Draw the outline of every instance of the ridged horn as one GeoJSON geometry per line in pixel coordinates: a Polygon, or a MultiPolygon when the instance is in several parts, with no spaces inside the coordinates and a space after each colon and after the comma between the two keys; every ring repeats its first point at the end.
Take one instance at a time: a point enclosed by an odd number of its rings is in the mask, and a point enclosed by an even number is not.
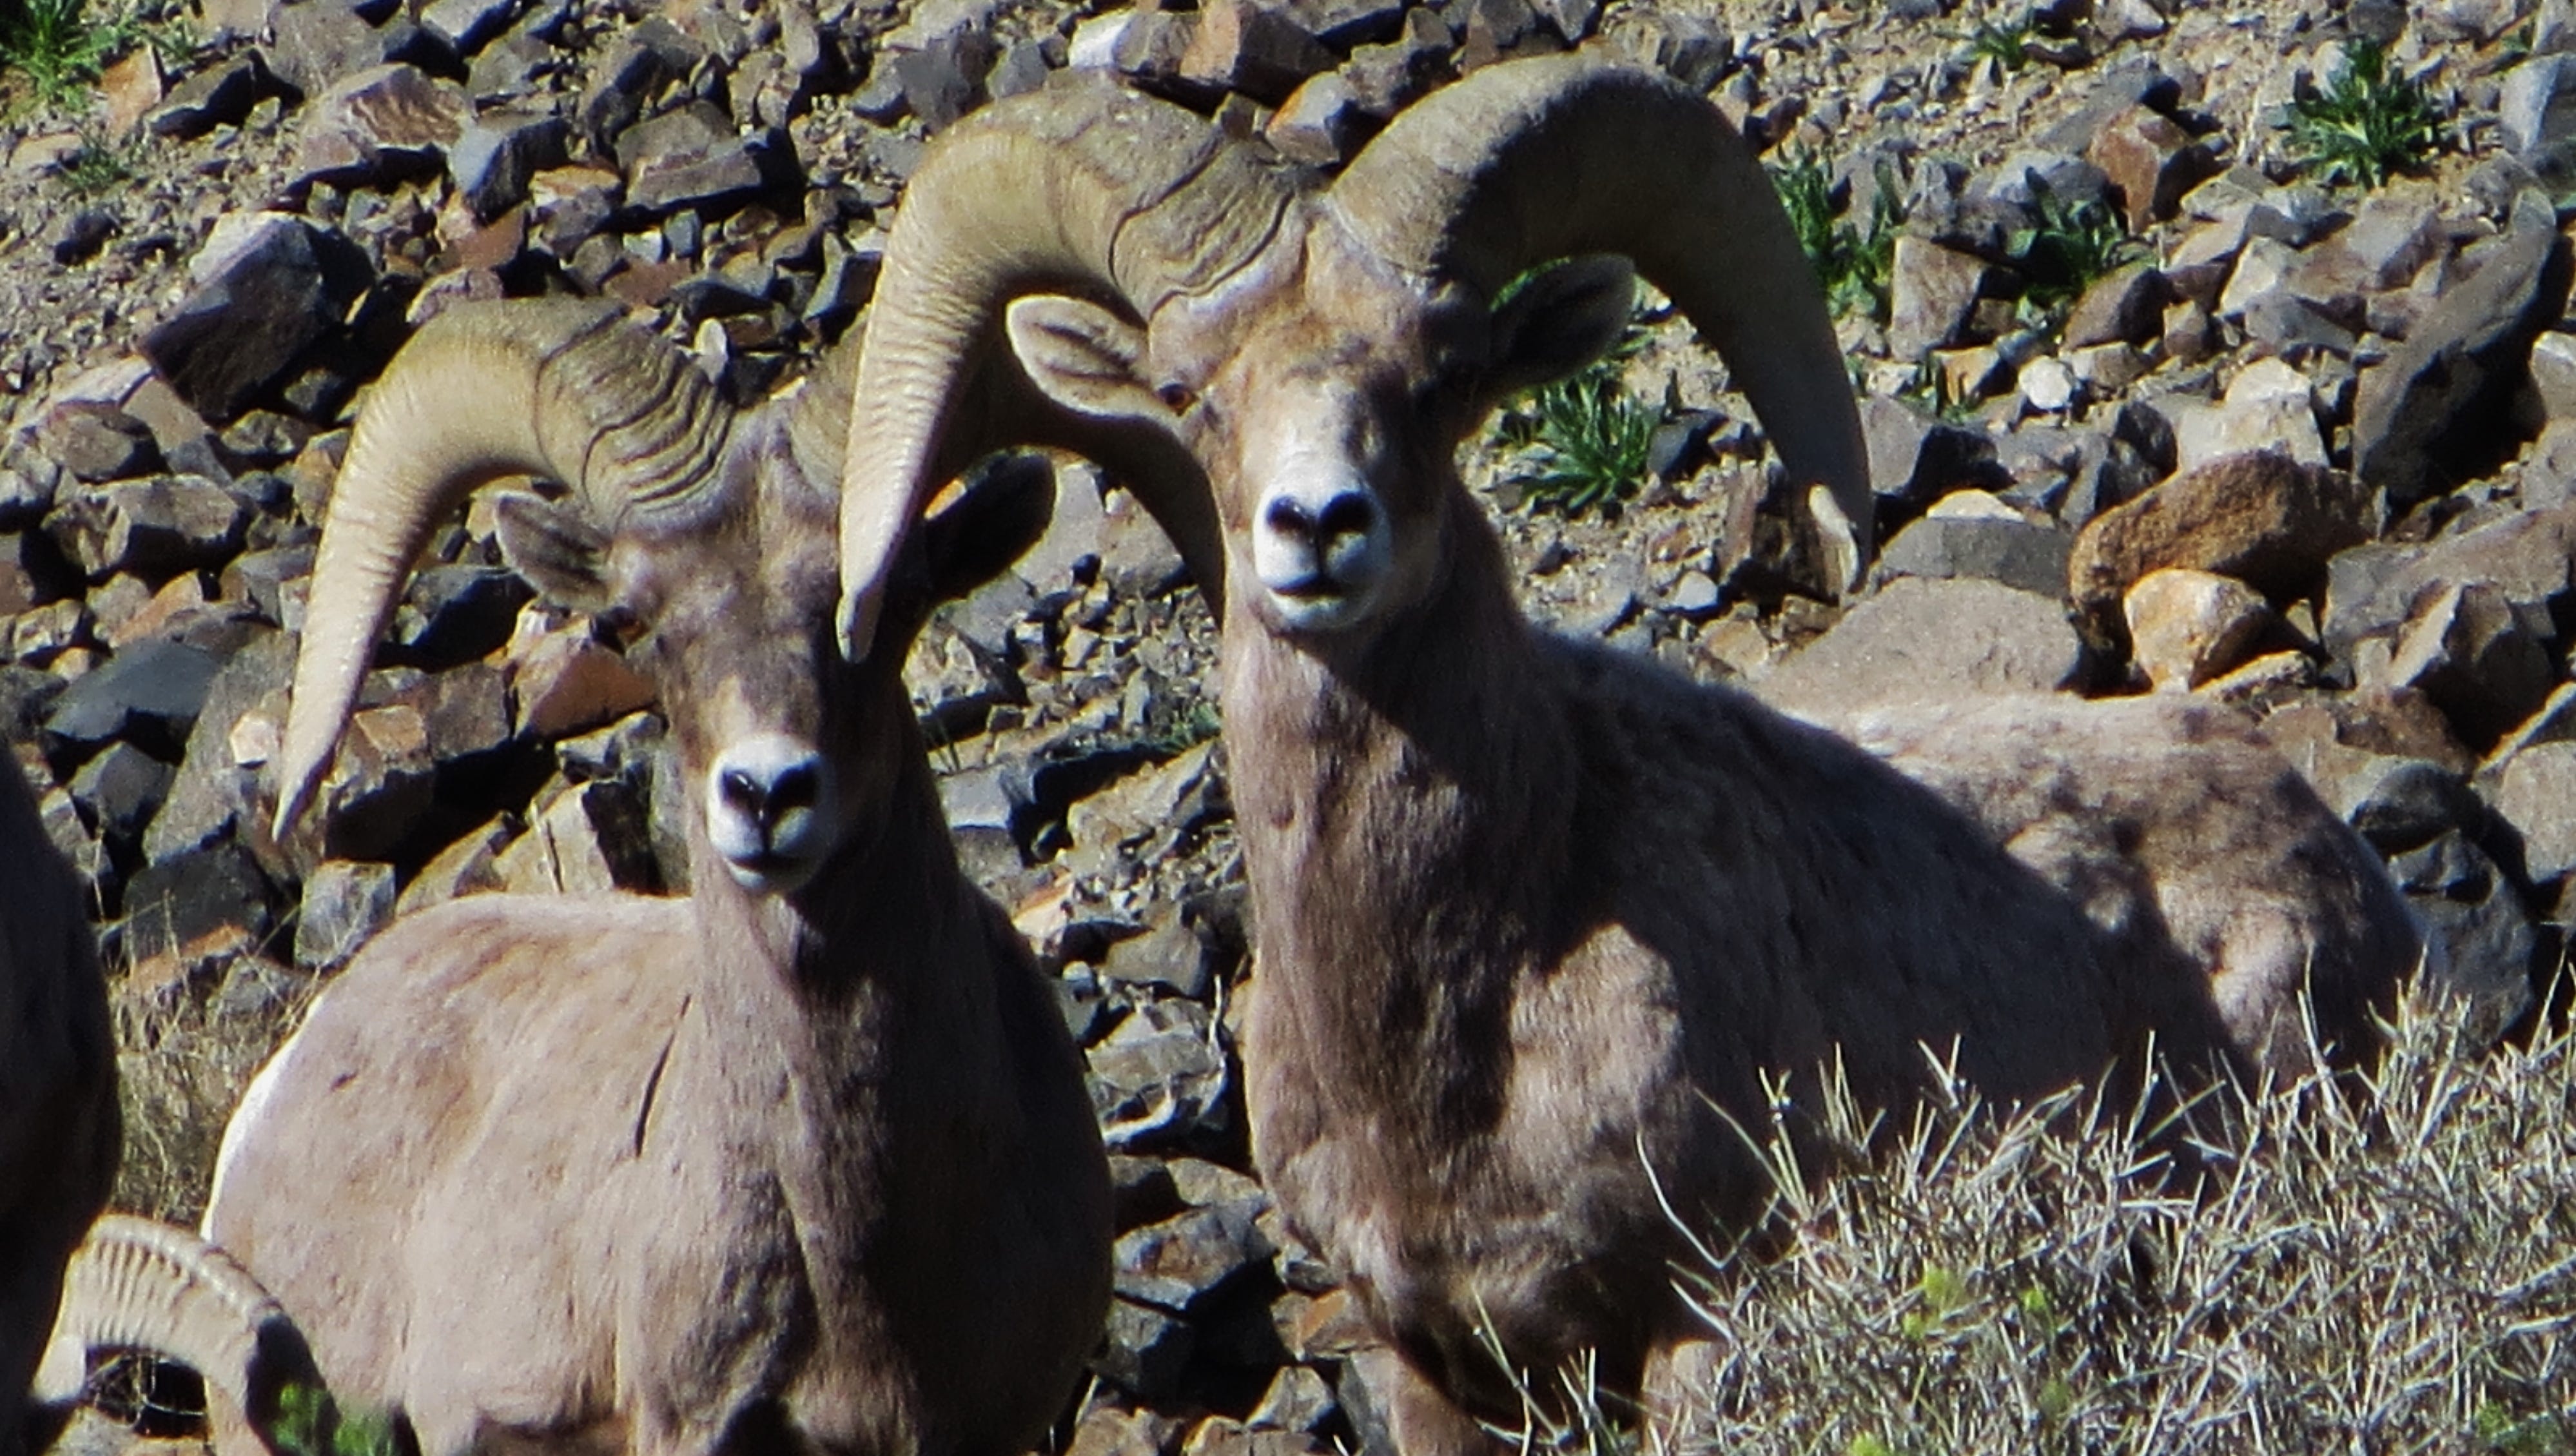
{"type": "Polygon", "coordinates": [[[368,661],[406,574],[436,524],[472,487],[521,473],[552,478],[571,488],[599,522],[612,528],[632,511],[681,514],[698,507],[726,447],[733,412],[681,353],[633,324],[613,305],[581,300],[520,300],[457,305],[428,322],[400,351],[365,400],[334,493],[319,546],[278,771],[275,834],[283,838],[330,762],[368,661]]]}
{"type": "Polygon", "coordinates": [[[196,1371],[266,1434],[283,1381],[316,1379],[304,1339],[274,1299],[230,1256],[190,1231],[124,1214],[99,1218],[66,1270],[63,1296],[34,1393],[41,1404],[66,1404],[80,1397],[90,1351],[134,1347],[176,1361],[196,1371]]]}
{"type": "Polygon", "coordinates": [[[931,492],[984,451],[1007,443],[1062,443],[1102,457],[1103,464],[1131,477],[1207,591],[1217,591],[1222,561],[1211,511],[1189,505],[1206,491],[1177,447],[1094,427],[1087,438],[1077,421],[1030,422],[1017,407],[987,411],[989,425],[960,417],[1004,302],[1027,291],[1068,290],[1117,299],[1141,319],[1172,296],[1204,293],[1235,272],[1274,235],[1294,190],[1277,168],[1183,108],[1104,85],[1043,91],[997,104],[956,124],[938,139],[906,189],[867,321],[845,455],[841,506],[842,648],[853,660],[866,655],[888,567],[931,492]],[[1016,438],[985,438],[1006,427],[1016,438]]]}
{"type": "Polygon", "coordinates": [[[1725,359],[1793,477],[1827,487],[1856,534],[1862,562],[1869,556],[1873,504],[1853,393],[1829,308],[1776,194],[1748,144],[1706,99],[1663,77],[1577,53],[1493,64],[1411,106],[1363,150],[1330,189],[1326,204],[1360,241],[1402,269],[1465,281],[1488,295],[1535,263],[1585,253],[1622,253],[1676,304],[1725,359]]]}

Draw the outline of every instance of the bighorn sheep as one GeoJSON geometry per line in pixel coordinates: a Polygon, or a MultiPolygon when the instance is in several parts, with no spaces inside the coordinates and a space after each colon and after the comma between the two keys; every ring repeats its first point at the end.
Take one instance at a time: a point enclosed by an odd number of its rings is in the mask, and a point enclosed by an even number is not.
{"type": "Polygon", "coordinates": [[[1390,1425],[1411,1456],[1486,1448],[1476,1417],[1509,1421],[1520,1409],[1484,1338],[1525,1371],[1594,1348],[1606,1389],[1639,1390],[1651,1357],[1693,1333],[1669,1270],[1690,1248],[1672,1222],[1743,1226],[1769,1190],[1740,1133],[1770,1124],[1766,1072],[1812,1080],[1830,1056],[1866,1105],[1901,1106],[1928,1086],[1926,1047],[1989,1095],[2022,1100],[2144,1061],[2150,1042],[2184,1072],[2302,1063],[2309,1007],[2325,1039],[2352,1049],[2420,952],[2417,928],[2371,853],[2242,723],[2206,707],[2035,701],[1864,724],[1920,782],[1851,742],[1630,656],[1534,631],[1517,612],[1496,534],[1458,478],[1452,453],[1500,392],[1576,367],[1616,334],[1629,301],[1631,257],[1722,350],[1793,473],[1862,525],[1868,498],[1847,378],[1820,295],[1757,162],[1707,101],[1660,79],[1573,56],[1493,65],[1404,113],[1330,185],[1273,164],[1168,104],[1096,90],[1014,101],[952,128],[911,182],[869,324],[843,500],[844,648],[866,652],[885,562],[936,473],[942,403],[956,375],[979,368],[994,317],[1035,384],[1068,408],[1169,430],[1205,467],[1235,579],[1223,615],[1221,690],[1260,969],[1243,1044],[1256,1159],[1282,1209],[1343,1271],[1375,1327],[1401,1354],[1390,1425]],[[1488,301],[1525,267],[1568,256],[1496,309],[1488,301]]]}
{"type": "Polygon", "coordinates": [[[119,1153],[117,1082],[107,1006],[93,935],[83,911],[87,889],[47,835],[20,766],[0,758],[0,955],[0,1456],[14,1456],[31,1445],[19,1409],[54,1317],[66,1260],[109,1196],[119,1153]]]}
{"type": "MultiPolygon", "coordinates": [[[[291,824],[325,768],[396,590],[429,529],[474,484],[521,472],[566,483],[568,503],[511,493],[495,503],[504,556],[552,599],[637,626],[701,814],[692,816],[690,898],[479,896],[397,921],[340,975],[249,1089],[224,1138],[205,1228],[294,1318],[338,1401],[399,1411],[426,1456],[453,1456],[489,1442],[678,1453],[779,1445],[836,1451],[1021,1452],[1060,1411],[1107,1309],[1111,1223],[1106,1160],[1061,1010],[1005,916],[958,868],[896,653],[853,668],[832,647],[832,520],[841,420],[832,385],[737,417],[683,357],[598,304],[552,300],[451,309],[410,340],[366,401],[325,529],[279,765],[279,826],[291,824]]],[[[1043,469],[1025,459],[989,474],[909,553],[889,623],[907,637],[938,602],[996,572],[1033,539],[1049,510],[1043,469]]]]}

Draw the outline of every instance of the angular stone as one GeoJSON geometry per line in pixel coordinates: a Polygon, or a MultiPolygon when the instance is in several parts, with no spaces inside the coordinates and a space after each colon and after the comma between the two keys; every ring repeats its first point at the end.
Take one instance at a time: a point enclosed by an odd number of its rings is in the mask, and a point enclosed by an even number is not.
{"type": "Polygon", "coordinates": [[[2003,484],[2006,474],[1997,462],[1995,442],[1981,429],[1937,420],[1908,404],[1886,396],[1870,395],[1858,401],[1873,490],[1882,502],[1901,507],[1923,507],[1959,489],[2003,484]]]}
{"type": "Polygon", "coordinates": [[[2069,562],[2069,595],[2081,610],[2097,619],[2112,615],[2129,587],[2153,569],[2183,566],[2233,577],[2278,602],[2312,591],[2332,554],[2371,535],[2371,502],[2334,473],[2307,467],[2281,454],[2258,452],[2220,458],[2171,479],[2135,499],[2097,516],[2079,532],[2069,562]]]}
{"type": "Polygon", "coordinates": [[[1287,14],[1299,27],[1331,48],[1347,51],[1359,45],[1385,43],[1402,31],[1406,6],[1402,0],[1289,0],[1287,14]]]}
{"type": "Polygon", "coordinates": [[[152,471],[161,464],[161,453],[147,424],[122,410],[103,402],[73,401],[48,409],[37,423],[34,435],[36,446],[80,481],[94,483],[122,479],[152,471]]]}
{"type": "Polygon", "coordinates": [[[989,33],[980,27],[962,27],[934,38],[921,48],[895,51],[889,58],[893,78],[901,88],[908,110],[932,131],[946,127],[978,105],[984,97],[983,79],[994,63],[996,49],[989,33]]]}
{"type": "Polygon", "coordinates": [[[163,802],[174,774],[170,766],[127,743],[113,743],[78,769],[66,785],[90,830],[120,853],[130,855],[163,802]]]}
{"type": "Polygon", "coordinates": [[[1751,685],[1758,696],[1793,713],[1812,714],[1970,694],[2056,691],[2071,679],[2081,663],[2081,647],[2058,599],[1972,578],[1942,580],[1908,577],[1895,580],[1853,607],[1833,628],[1751,685]]]}
{"type": "Polygon", "coordinates": [[[2448,831],[2470,827],[2483,815],[2482,807],[2462,774],[2432,760],[2376,754],[2344,779],[2336,798],[2348,801],[2342,811],[2351,824],[2383,855],[2395,855],[2419,848],[2448,831]]]}
{"type": "Polygon", "coordinates": [[[1352,158],[1376,123],[1361,106],[1356,91],[1339,71],[1315,75],[1292,91],[1267,126],[1263,135],[1287,158],[1310,166],[1337,167],[1352,158]]]}
{"type": "Polygon", "coordinates": [[[255,721],[264,702],[274,699],[282,712],[282,687],[293,667],[295,640],[281,632],[261,632],[244,645],[215,673],[187,735],[180,766],[163,809],[154,817],[141,845],[145,858],[157,862],[198,849],[222,837],[240,833],[245,810],[252,800],[255,776],[236,748],[235,738],[244,723],[255,721]]]}
{"type": "Polygon", "coordinates": [[[421,23],[445,38],[463,55],[470,55],[506,30],[521,0],[429,0],[417,12],[421,23]]]}
{"type": "Polygon", "coordinates": [[[1248,1415],[1247,1424],[1254,1429],[1309,1432],[1318,1431],[1339,1412],[1330,1385],[1316,1370],[1300,1365],[1281,1368],[1266,1391],[1248,1415]]]}
{"type": "Polygon", "coordinates": [[[392,620],[389,636],[407,662],[435,669],[477,659],[509,642],[523,606],[533,599],[532,589],[514,572],[498,567],[457,564],[430,567],[414,572],[392,620]]]}
{"type": "Polygon", "coordinates": [[[2163,277],[2150,263],[2138,262],[2111,271],[2088,286],[2070,313],[2062,335],[2063,346],[2070,350],[2111,342],[2143,343],[2155,338],[2161,327],[2163,310],[2168,296],[2163,277]]]}
{"type": "Polygon", "coordinates": [[[340,185],[364,184],[421,174],[436,167],[473,119],[473,107],[460,86],[434,79],[408,64],[375,66],[338,80],[304,110],[299,129],[298,167],[306,176],[340,185]]]}
{"type": "Polygon", "coordinates": [[[165,761],[177,760],[224,659],[219,653],[163,637],[136,644],[78,680],[56,698],[44,721],[44,732],[56,759],[82,757],[110,740],[122,739],[165,761]]]}
{"type": "Polygon", "coordinates": [[[2367,484],[2387,491],[2392,506],[2402,509],[2458,480],[2476,478],[2509,435],[2505,420],[2532,338],[2564,308],[2568,295],[2567,244],[2557,230],[2554,208],[2538,192],[2517,199],[2507,233],[2488,245],[2477,273],[2448,290],[2383,363],[2361,370],[2354,403],[2352,454],[2355,473],[2367,484]]]}
{"type": "Polygon", "coordinates": [[[1157,986],[1184,997],[1201,998],[1206,995],[1212,979],[1208,946],[1197,931],[1184,920],[1176,907],[1159,903],[1154,921],[1141,933],[1116,942],[1109,949],[1100,970],[1112,983],[1157,986]]]}
{"type": "Polygon", "coordinates": [[[400,892],[395,908],[396,916],[408,916],[448,900],[504,888],[504,880],[498,865],[500,853],[512,842],[512,832],[505,822],[496,818],[453,842],[436,854],[400,892]]]}
{"type": "Polygon", "coordinates": [[[1093,1103],[1107,1146],[1122,1151],[1184,1145],[1222,1133],[1230,1118],[1227,1105],[1228,1069],[1212,1043],[1209,1015],[1197,1002],[1159,997],[1140,1003],[1107,1037],[1087,1052],[1093,1103]]]}
{"type": "Polygon", "coordinates": [[[1414,6],[1404,12],[1403,28],[1395,39],[1384,43],[1360,45],[1353,50],[1342,71],[1362,111],[1383,122],[1452,75],[1450,38],[1446,27],[1426,7],[1414,6]]]}
{"type": "Polygon", "coordinates": [[[272,890],[249,851],[236,841],[219,841],[200,850],[140,869],[126,885],[124,894],[125,946],[136,959],[205,947],[211,943],[234,947],[251,945],[264,936],[273,923],[272,890]]]}
{"type": "Polygon", "coordinates": [[[93,581],[126,572],[156,580],[186,569],[216,566],[240,549],[251,514],[244,502],[212,481],[193,476],[165,476],[83,488],[62,505],[48,524],[54,540],[71,562],[93,581]]]}
{"type": "Polygon", "coordinates": [[[653,686],[626,664],[623,658],[594,639],[586,627],[578,626],[550,633],[514,651],[510,682],[516,705],[516,726],[519,733],[544,738],[561,737],[609,724],[653,703],[656,696],[653,686]]]}
{"type": "Polygon", "coordinates": [[[2237,667],[2277,618],[2261,596],[2232,578],[2188,569],[2166,569],[2150,572],[2129,589],[2122,603],[2132,645],[2132,659],[2151,687],[2162,692],[2194,689],[2237,667]]]}
{"type": "Polygon", "coordinates": [[[154,136],[174,140],[193,140],[221,126],[242,124],[261,97],[277,93],[278,85],[259,50],[248,50],[191,74],[170,92],[166,100],[149,110],[144,123],[154,136]]]}
{"type": "MultiPolygon", "coordinates": [[[[1122,1299],[1111,1300],[1103,1343],[1093,1360],[1091,1368],[1143,1402],[1165,1401],[1176,1395],[1197,1343],[1189,1322],[1164,1311],[1122,1299]]],[[[1124,1451],[1124,1444],[1105,1444],[1103,1450],[1124,1451]]]]}
{"type": "Polygon", "coordinates": [[[2240,371],[2221,400],[2214,404],[2183,403],[2174,420],[2177,470],[2187,473],[2232,456],[2261,451],[2276,452],[2309,467],[2323,468],[2328,462],[2324,442],[2316,422],[2313,391],[2304,374],[2276,357],[2256,361],[2240,371]]]}
{"type": "Polygon", "coordinates": [[[528,198],[530,180],[537,172],[566,164],[571,131],[567,120],[552,113],[504,110],[481,113],[467,124],[448,151],[448,168],[458,190],[478,220],[490,221],[528,198]]]}
{"type": "Polygon", "coordinates": [[[364,287],[366,267],[346,242],[285,214],[261,213],[219,227],[190,269],[199,285],[142,338],[141,350],[164,380],[199,415],[210,421],[229,421],[263,391],[280,382],[300,354],[342,321],[364,287]]]}
{"type": "Polygon", "coordinates": [[[657,217],[685,210],[725,211],[751,201],[774,184],[783,183],[793,170],[776,137],[766,131],[735,135],[729,117],[703,103],[669,112],[629,128],[618,138],[617,155],[626,176],[628,206],[657,217]]]}
{"type": "Polygon", "coordinates": [[[651,843],[647,810],[633,790],[615,780],[573,785],[546,801],[532,814],[528,831],[499,854],[494,866],[506,889],[519,893],[603,894],[618,891],[655,894],[661,886],[651,843]]]}
{"type": "Polygon", "coordinates": [[[77,576],[48,537],[37,531],[0,532],[0,617],[7,617],[71,595],[80,588],[77,576]]]}
{"type": "Polygon", "coordinates": [[[2062,592],[2071,540],[2065,531],[2020,520],[2017,514],[2012,519],[1966,519],[1931,515],[1906,526],[1887,544],[1878,567],[1882,577],[1965,578],[1990,580],[2047,598],[2062,592]]]}
{"type": "Polygon", "coordinates": [[[2151,225],[2173,217],[2184,194],[2220,169],[2208,146],[2193,139],[2173,121],[2144,105],[2133,105],[2106,119],[2087,147],[2085,157],[2103,172],[2132,233],[2144,234],[2151,225]]]}
{"type": "Polygon", "coordinates": [[[1248,1214],[1237,1208],[1198,1208],[1123,1235],[1114,1248],[1115,1290],[1120,1296],[1181,1314],[1188,1314],[1245,1271],[1265,1266],[1272,1251],[1248,1214]]]}
{"type": "Polygon", "coordinates": [[[2483,582],[2449,585],[2420,598],[2400,632],[2385,667],[2365,672],[2365,680],[2384,686],[2416,688],[2445,711],[2465,742],[2474,747],[2492,744],[2540,708],[2559,677],[2547,645],[2522,620],[2503,593],[2483,582]]]}
{"type": "Polygon", "coordinates": [[[1246,94],[1268,105],[1279,105],[1303,80],[1333,68],[1335,57],[1286,11],[1268,7],[1257,0],[1206,0],[1180,62],[1180,75],[1187,81],[1246,94]]]}
{"type": "Polygon", "coordinates": [[[2448,951],[2448,963],[2432,977],[2432,989],[2464,1001],[2463,1034],[2474,1047],[2491,1042],[2523,1015],[2533,999],[2531,974],[2538,942],[2511,885],[2489,857],[2463,833],[2455,830],[2391,862],[2391,871],[2411,903],[2448,951]]]}
{"type": "Polygon", "coordinates": [[[347,962],[392,917],[396,896],[395,872],[391,864],[331,860],[316,866],[305,879],[294,940],[294,963],[306,969],[329,970],[347,962]]]}
{"type": "Polygon", "coordinates": [[[1894,246],[1891,281],[1891,316],[1888,335],[1890,356],[1903,362],[1962,341],[1968,320],[1983,289],[1988,270],[1983,260],[1910,235],[1899,236],[1894,246]]]}
{"type": "Polygon", "coordinates": [[[2524,746],[2482,777],[2495,812],[2511,826],[2521,842],[2524,872],[2534,884],[2546,885],[2576,872],[2576,741],[2560,740],[2524,746]]]}

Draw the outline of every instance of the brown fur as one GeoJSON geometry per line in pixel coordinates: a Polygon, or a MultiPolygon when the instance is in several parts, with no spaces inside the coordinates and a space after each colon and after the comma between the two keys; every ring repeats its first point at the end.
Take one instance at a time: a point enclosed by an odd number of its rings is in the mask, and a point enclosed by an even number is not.
{"type": "Polygon", "coordinates": [[[86,888],[45,833],[27,783],[15,761],[0,761],[0,933],[0,1456],[17,1456],[33,1433],[22,1430],[19,1406],[31,1384],[55,1314],[65,1262],[109,1197],[120,1147],[115,1067],[104,985],[84,908],[86,888]]]}
{"type": "MultiPolygon", "coordinates": [[[[762,730],[819,743],[837,771],[841,841],[810,884],[778,896],[738,888],[694,815],[692,898],[470,898],[398,923],[353,962],[255,1084],[229,1135],[206,1226],[295,1316],[341,1403],[400,1409],[431,1456],[491,1445],[562,1450],[1018,1453],[1044,1433],[1096,1339],[1110,1285],[1108,1176],[1075,1054],[1051,995],[1003,913],[965,881],[954,859],[895,651],[854,669],[831,648],[832,495],[765,424],[738,426],[737,487],[713,518],[669,534],[627,528],[608,543],[605,574],[615,602],[656,630],[648,649],[693,787],[723,745],[762,730]]],[[[926,597],[902,610],[897,634],[918,628],[926,597]]]]}
{"type": "Polygon", "coordinates": [[[1518,615],[1496,537],[1451,463],[1515,346],[1474,297],[1404,279],[1356,250],[1321,206],[1221,290],[1153,317],[1136,382],[1193,402],[1171,425],[1207,467],[1230,552],[1222,693],[1261,969],[1244,1044],[1256,1157],[1284,1211],[1346,1273],[1376,1328],[1402,1353],[1390,1421],[1407,1456],[1485,1448],[1472,1416],[1510,1422],[1519,1402],[1480,1334],[1489,1326],[1515,1368],[1540,1371],[1592,1348],[1604,1389],[1637,1393],[1653,1356],[1691,1333],[1670,1269],[1692,1252],[1664,1205],[1695,1231],[1743,1229],[1771,1186],[1745,1145],[1772,1125],[1766,1075],[1812,1095],[1819,1064],[1836,1059],[1865,1105],[1899,1109],[1931,1088],[1933,1054],[1990,1097],[2031,1099],[2121,1068],[2133,1087],[2150,1044],[2187,1076],[2304,1066],[2308,1008],[2338,1053],[2354,1054],[2422,950],[2418,928],[2368,849],[2233,715],[2209,708],[2035,700],[1854,720],[1869,748],[1629,656],[1535,632],[1518,615]],[[1389,570],[1364,620],[1301,631],[1259,587],[1252,537],[1272,475],[1327,456],[1368,486],[1391,522],[1389,570]]]}

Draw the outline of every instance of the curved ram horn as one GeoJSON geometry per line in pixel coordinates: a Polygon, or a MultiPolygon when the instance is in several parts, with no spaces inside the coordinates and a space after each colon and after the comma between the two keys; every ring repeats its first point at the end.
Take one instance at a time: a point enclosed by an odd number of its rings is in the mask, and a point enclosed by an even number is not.
{"type": "Polygon", "coordinates": [[[142,1349],[187,1365],[228,1398],[266,1436],[282,1386],[289,1381],[318,1382],[305,1341],[273,1298],[229,1256],[190,1231],[124,1214],[99,1218],[66,1270],[64,1290],[35,1393],[40,1402],[65,1405],[80,1397],[90,1351],[115,1348],[142,1349]]]}
{"type": "Polygon", "coordinates": [[[1622,253],[1675,302],[1724,357],[1794,477],[1828,488],[1868,560],[1873,503],[1851,384],[1827,303],[1779,201],[1750,147],[1706,99],[1667,79],[1579,54],[1494,64],[1404,110],[1350,165],[1328,193],[1328,204],[1359,239],[1400,268],[1463,280],[1490,297],[1508,280],[1534,264],[1583,253],[1622,253]]]}
{"type": "Polygon", "coordinates": [[[630,512],[692,509],[713,482],[730,431],[731,411],[684,355],[635,326],[614,306],[580,299],[461,304],[434,318],[406,344],[368,395],[338,479],[319,547],[278,771],[277,835],[283,838],[327,766],[402,580],[436,522],[476,485],[512,474],[542,475],[571,486],[598,520],[612,525],[630,512]]]}
{"type": "MultiPolygon", "coordinates": [[[[1232,275],[1272,237],[1293,193],[1273,165],[1176,105],[1101,86],[1045,91],[1004,102],[963,120],[941,136],[906,189],[867,322],[855,402],[850,413],[841,502],[842,647],[853,659],[866,655],[886,572],[906,531],[941,482],[991,447],[1030,439],[989,439],[959,415],[1004,303],[1019,293],[1053,288],[1116,297],[1143,318],[1171,296],[1202,294],[1232,275]]],[[[1205,591],[1218,591],[1222,560],[1211,511],[1189,505],[1206,491],[1153,488],[1177,476],[1196,486],[1195,466],[1167,442],[1107,440],[1059,420],[1055,442],[1086,450],[1129,478],[1175,540],[1205,591]]]]}

